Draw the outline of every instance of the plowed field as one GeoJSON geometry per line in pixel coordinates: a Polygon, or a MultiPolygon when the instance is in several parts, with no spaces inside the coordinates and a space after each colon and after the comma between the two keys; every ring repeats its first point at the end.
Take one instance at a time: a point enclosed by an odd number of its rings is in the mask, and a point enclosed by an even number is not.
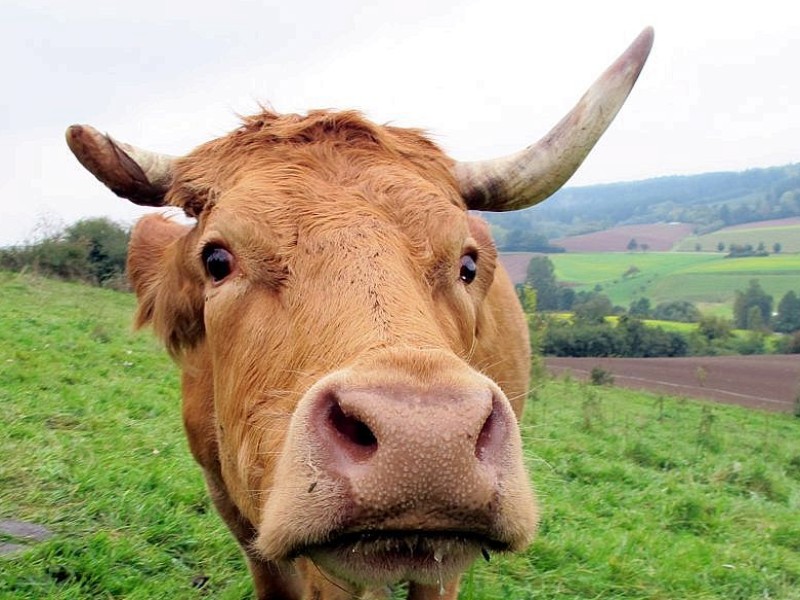
{"type": "Polygon", "coordinates": [[[561,375],[568,371],[577,379],[587,379],[593,367],[600,367],[613,374],[615,385],[633,389],[640,389],[658,393],[704,399],[779,412],[789,412],[793,410],[795,398],[800,391],[800,355],[768,355],[761,356],[662,358],[627,359],[623,358],[546,358],[545,362],[549,372],[554,375],[561,375]]]}
{"type": "Polygon", "coordinates": [[[658,223],[654,224],[628,225],[592,233],[553,240],[551,244],[563,247],[569,252],[629,252],[628,244],[634,239],[637,244],[636,250],[643,250],[642,245],[646,245],[646,249],[650,251],[669,251],[681,239],[691,234],[694,226],[684,223],[658,223]]]}

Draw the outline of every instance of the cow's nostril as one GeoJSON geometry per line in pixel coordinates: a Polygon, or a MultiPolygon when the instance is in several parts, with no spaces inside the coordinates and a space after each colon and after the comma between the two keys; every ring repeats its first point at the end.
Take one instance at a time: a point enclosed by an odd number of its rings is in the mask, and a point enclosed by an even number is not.
{"type": "Polygon", "coordinates": [[[355,417],[346,415],[339,404],[334,401],[331,405],[328,417],[329,422],[336,431],[343,436],[346,441],[353,445],[370,454],[377,448],[377,439],[369,427],[364,423],[355,417]]]}
{"type": "Polygon", "coordinates": [[[475,448],[475,456],[480,462],[490,461],[494,455],[498,453],[506,442],[507,429],[503,414],[494,401],[492,410],[486,419],[478,435],[475,448]]]}

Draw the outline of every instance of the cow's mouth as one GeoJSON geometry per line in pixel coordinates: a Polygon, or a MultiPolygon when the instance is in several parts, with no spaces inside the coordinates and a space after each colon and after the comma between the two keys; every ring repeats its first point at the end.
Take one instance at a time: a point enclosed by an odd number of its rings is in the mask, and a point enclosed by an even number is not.
{"type": "Polygon", "coordinates": [[[481,554],[488,560],[491,552],[501,552],[507,550],[507,544],[482,535],[460,532],[438,531],[431,532],[409,531],[364,531],[339,535],[323,543],[306,547],[295,554],[308,556],[321,567],[345,579],[355,582],[377,584],[389,584],[403,579],[431,585],[442,585],[465,570],[481,554]]]}

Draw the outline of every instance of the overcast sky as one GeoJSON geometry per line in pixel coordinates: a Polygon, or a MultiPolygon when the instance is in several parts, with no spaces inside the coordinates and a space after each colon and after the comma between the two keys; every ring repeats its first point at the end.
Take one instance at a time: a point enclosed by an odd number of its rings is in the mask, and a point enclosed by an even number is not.
{"type": "Polygon", "coordinates": [[[105,215],[129,223],[144,211],[114,196],[78,165],[64,143],[63,132],[70,123],[89,123],[123,141],[176,155],[238,126],[237,114],[253,113],[262,102],[281,112],[303,112],[313,108],[356,108],[375,121],[425,128],[455,159],[471,160],[511,153],[538,139],[569,110],[588,86],[647,24],[656,27],[654,51],[625,107],[568,186],[800,162],[800,44],[796,2],[647,1],[419,0],[328,0],[269,2],[170,0],[3,0],[0,10],[0,53],[4,83],[0,106],[0,245],[19,243],[43,231],[84,217],[105,215]]]}

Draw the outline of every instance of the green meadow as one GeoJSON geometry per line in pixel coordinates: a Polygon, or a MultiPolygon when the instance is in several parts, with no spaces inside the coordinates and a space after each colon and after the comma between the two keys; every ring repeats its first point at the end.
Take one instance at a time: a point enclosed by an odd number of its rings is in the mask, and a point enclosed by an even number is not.
{"type": "MultiPolygon", "coordinates": [[[[0,520],[15,519],[42,524],[55,533],[51,539],[0,559],[0,599],[243,599],[253,592],[237,547],[209,503],[199,470],[190,457],[183,435],[179,407],[178,372],[148,333],[131,333],[130,322],[135,302],[132,295],[0,272],[0,500],[0,520]]],[[[541,503],[540,533],[528,552],[479,561],[463,578],[461,599],[713,599],[800,598],[800,418],[587,385],[575,381],[540,378],[531,393],[522,425],[525,457],[541,503]]],[[[25,543],[6,535],[0,543],[25,543]]]]}
{"type": "Polygon", "coordinates": [[[736,291],[746,289],[751,279],[757,279],[766,292],[772,295],[776,306],[782,296],[791,289],[800,293],[800,254],[773,254],[769,256],[730,259],[719,253],[643,252],[625,253],[569,253],[549,255],[555,267],[556,278],[581,290],[601,289],[615,304],[628,307],[633,300],[642,296],[650,298],[653,306],[661,302],[684,300],[693,302],[710,311],[730,316],[736,291]]]}
{"type": "Polygon", "coordinates": [[[800,224],[767,227],[758,227],[735,229],[726,228],[709,234],[684,238],[674,249],[678,251],[695,251],[699,243],[701,250],[708,251],[716,251],[720,242],[724,244],[726,249],[732,244],[744,245],[749,244],[755,248],[763,242],[768,252],[772,252],[774,243],[780,243],[781,251],[787,253],[800,253],[800,224]]]}

